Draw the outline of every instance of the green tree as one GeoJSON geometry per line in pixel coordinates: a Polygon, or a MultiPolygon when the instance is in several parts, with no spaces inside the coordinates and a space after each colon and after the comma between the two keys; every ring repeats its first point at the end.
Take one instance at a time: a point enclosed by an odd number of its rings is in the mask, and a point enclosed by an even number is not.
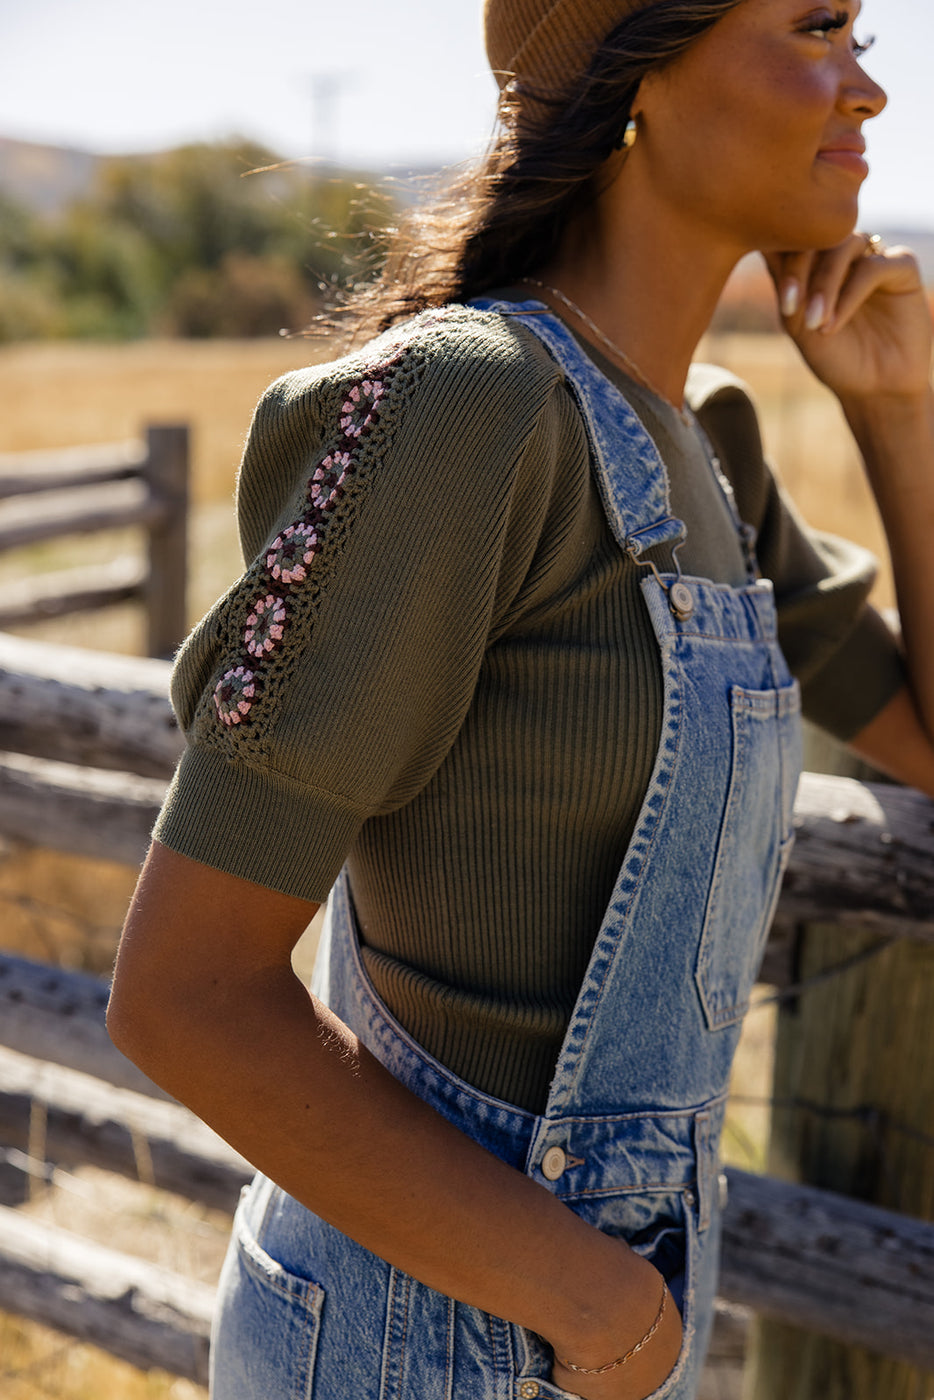
{"type": "Polygon", "coordinates": [[[188,335],[254,335],[303,327],[321,307],[323,294],[355,286],[379,268],[394,210],[391,200],[370,182],[339,173],[315,174],[298,164],[280,163],[266,149],[245,141],[214,145],[193,145],[150,156],[113,158],[101,163],[94,188],[55,221],[42,221],[6,201],[0,203],[0,288],[5,293],[0,336],[9,339],[37,336],[132,337],[154,332],[188,335]]]}

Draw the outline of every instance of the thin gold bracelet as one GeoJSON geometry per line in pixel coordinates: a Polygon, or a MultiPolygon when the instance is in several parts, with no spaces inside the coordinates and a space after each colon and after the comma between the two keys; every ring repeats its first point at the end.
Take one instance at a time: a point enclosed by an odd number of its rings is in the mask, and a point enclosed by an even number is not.
{"type": "Polygon", "coordinates": [[[660,1326],[666,1307],[668,1295],[667,1282],[663,1279],[662,1297],[658,1312],[652,1325],[640,1340],[622,1356],[602,1366],[595,1368],[588,1368],[571,1363],[556,1355],[556,1360],[566,1369],[575,1373],[587,1375],[601,1375],[611,1372],[629,1361],[648,1344],[660,1326]]]}

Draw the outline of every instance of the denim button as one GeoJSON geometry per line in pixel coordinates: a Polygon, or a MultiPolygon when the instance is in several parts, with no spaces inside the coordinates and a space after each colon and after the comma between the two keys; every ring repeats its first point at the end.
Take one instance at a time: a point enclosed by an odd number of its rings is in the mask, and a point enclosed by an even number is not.
{"type": "Polygon", "coordinates": [[[541,1169],[544,1176],[550,1181],[557,1181],[563,1174],[567,1166],[567,1155],[561,1147],[553,1146],[545,1154],[542,1161],[541,1169]]]}
{"type": "Polygon", "coordinates": [[[521,1384],[519,1393],[523,1400],[535,1400],[540,1394],[540,1386],[538,1382],[533,1380],[528,1380],[521,1384]]]}
{"type": "Polygon", "coordinates": [[[693,614],[695,610],[695,602],[690,588],[683,583],[677,582],[670,586],[669,595],[670,610],[679,621],[687,621],[693,614]]]}
{"type": "Polygon", "coordinates": [[[683,1197],[685,1204],[689,1207],[693,1207],[695,1203],[695,1194],[693,1190],[687,1189],[684,1193],[683,1197]]]}

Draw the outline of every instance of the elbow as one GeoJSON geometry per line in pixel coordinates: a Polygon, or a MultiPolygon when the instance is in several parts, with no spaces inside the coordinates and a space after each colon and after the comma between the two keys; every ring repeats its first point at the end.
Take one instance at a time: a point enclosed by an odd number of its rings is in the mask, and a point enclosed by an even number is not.
{"type": "Polygon", "coordinates": [[[117,1050],[158,1083],[158,1073],[154,1071],[153,1058],[157,1056],[159,1037],[147,1023],[147,1018],[135,1007],[133,999],[126,996],[115,986],[111,991],[106,1014],[106,1028],[110,1039],[117,1050]]]}
{"type": "Polygon", "coordinates": [[[134,1050],[138,1039],[139,1021],[137,1014],[132,1005],[131,999],[127,998],[115,979],[111,990],[106,1011],[106,1028],[110,1039],[114,1046],[129,1059],[135,1060],[134,1050]]]}
{"type": "Polygon", "coordinates": [[[118,968],[111,991],[106,1014],[106,1028],[113,1046],[157,1084],[171,1092],[167,1079],[171,1074],[172,1064],[180,1052],[178,1028],[164,1009],[165,1003],[151,983],[136,984],[134,979],[121,975],[118,968]]]}

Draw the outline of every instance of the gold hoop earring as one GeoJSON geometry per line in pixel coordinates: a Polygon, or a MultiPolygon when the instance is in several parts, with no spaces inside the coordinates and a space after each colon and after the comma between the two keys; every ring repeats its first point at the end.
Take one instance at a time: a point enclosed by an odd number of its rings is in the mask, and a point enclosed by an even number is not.
{"type": "Polygon", "coordinates": [[[635,118],[630,118],[615,142],[614,141],[613,150],[618,151],[623,150],[628,153],[632,148],[636,142],[638,135],[638,126],[635,118]]]}

